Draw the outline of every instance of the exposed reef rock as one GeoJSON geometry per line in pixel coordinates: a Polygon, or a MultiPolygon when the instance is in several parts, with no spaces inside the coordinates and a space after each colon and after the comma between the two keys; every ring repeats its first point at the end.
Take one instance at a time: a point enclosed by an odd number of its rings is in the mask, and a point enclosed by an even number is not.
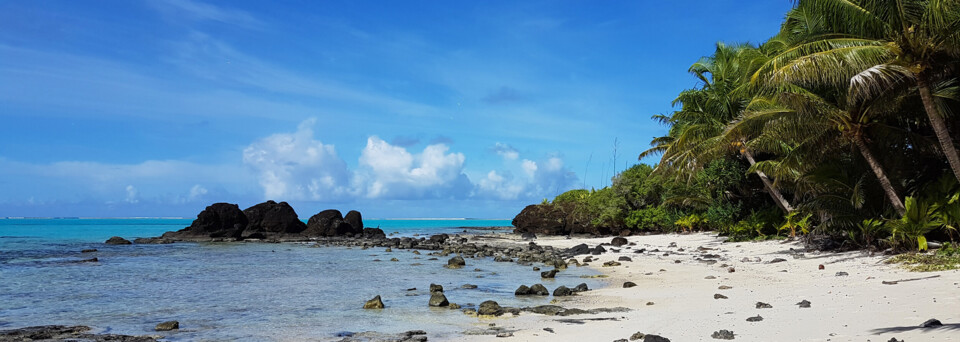
{"type": "Polygon", "coordinates": [[[565,203],[561,204],[539,204],[526,206],[513,220],[512,224],[516,228],[514,232],[520,234],[560,235],[581,234],[587,234],[600,236],[611,235],[629,235],[630,230],[619,227],[605,227],[594,225],[592,221],[592,216],[578,211],[573,204],[565,203]]]}
{"type": "Polygon", "coordinates": [[[241,235],[245,238],[253,237],[258,238],[264,238],[270,235],[281,234],[298,234],[307,229],[307,225],[300,221],[297,214],[291,206],[285,202],[278,203],[271,200],[263,203],[258,204],[244,210],[243,212],[249,222],[241,235]]]}
{"type": "Polygon", "coordinates": [[[188,227],[176,232],[166,232],[161,238],[175,240],[192,240],[227,239],[237,239],[241,238],[242,234],[248,223],[248,220],[244,212],[240,210],[238,205],[226,203],[216,203],[209,206],[197,215],[197,219],[188,227]]]}
{"type": "Polygon", "coordinates": [[[370,239],[386,239],[385,233],[377,228],[363,228],[361,213],[351,210],[344,219],[340,211],[332,209],[323,211],[311,217],[306,224],[302,222],[294,209],[286,202],[267,201],[241,211],[238,205],[227,203],[215,203],[200,212],[190,226],[175,232],[168,232],[157,238],[137,239],[136,243],[167,243],[175,241],[234,241],[252,239],[272,241],[304,241],[324,237],[354,236],[370,239]]]}

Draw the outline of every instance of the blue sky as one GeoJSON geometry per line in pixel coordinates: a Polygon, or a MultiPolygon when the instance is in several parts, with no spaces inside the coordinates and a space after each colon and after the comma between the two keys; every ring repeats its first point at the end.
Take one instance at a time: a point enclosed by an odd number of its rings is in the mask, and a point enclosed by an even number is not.
{"type": "Polygon", "coordinates": [[[510,218],[527,205],[570,189],[606,186],[615,171],[636,163],[636,158],[663,129],[648,118],[671,110],[670,102],[679,91],[697,85],[685,70],[700,57],[711,53],[716,42],[761,42],[774,34],[792,1],[503,1],[212,1],[208,0],[66,1],[0,1],[0,216],[193,216],[208,203],[224,201],[249,206],[267,199],[291,202],[303,218],[325,208],[359,209],[368,217],[459,217],[510,218]]]}

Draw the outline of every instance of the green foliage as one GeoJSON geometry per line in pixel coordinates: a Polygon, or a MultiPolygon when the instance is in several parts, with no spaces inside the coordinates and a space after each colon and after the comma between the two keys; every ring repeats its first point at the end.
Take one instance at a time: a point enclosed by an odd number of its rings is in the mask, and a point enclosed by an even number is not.
{"type": "Polygon", "coordinates": [[[945,243],[942,247],[934,253],[911,253],[898,255],[887,260],[886,263],[891,264],[900,264],[911,271],[920,272],[942,271],[960,269],[960,246],[956,246],[950,243],[945,243]]]}
{"type": "Polygon", "coordinates": [[[573,203],[581,203],[585,201],[590,195],[590,191],[583,189],[578,189],[565,192],[555,197],[553,201],[554,204],[573,203]]]}
{"type": "Polygon", "coordinates": [[[672,228],[670,224],[668,212],[661,207],[649,207],[646,208],[630,211],[625,220],[626,226],[634,230],[647,231],[663,231],[661,232],[671,231],[672,228]]]}
{"type": "Polygon", "coordinates": [[[675,221],[675,226],[684,232],[688,231],[703,230],[707,229],[708,227],[709,220],[697,214],[691,214],[682,217],[675,221]]]}
{"type": "Polygon", "coordinates": [[[920,251],[925,251],[927,248],[927,243],[926,234],[927,234],[940,226],[936,219],[935,207],[927,203],[920,201],[913,197],[907,197],[905,203],[906,213],[900,220],[891,220],[887,222],[887,227],[890,232],[889,242],[893,247],[902,249],[909,248],[915,248],[920,251]]]}

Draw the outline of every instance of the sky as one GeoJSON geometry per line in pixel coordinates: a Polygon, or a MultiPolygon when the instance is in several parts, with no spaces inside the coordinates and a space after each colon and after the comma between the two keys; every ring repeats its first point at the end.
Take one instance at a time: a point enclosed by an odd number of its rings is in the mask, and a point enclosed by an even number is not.
{"type": "Polygon", "coordinates": [[[360,210],[366,218],[443,217],[511,218],[525,206],[571,189],[605,187],[616,173],[635,163],[652,138],[666,133],[650,116],[672,112],[671,102],[680,91],[697,86],[687,67],[713,51],[717,41],[760,43],[775,34],[791,0],[557,1],[222,1],[202,0],[0,1],[0,216],[192,217],[212,202],[238,203],[242,208],[270,199],[290,202],[303,219],[323,209],[360,210]]]}

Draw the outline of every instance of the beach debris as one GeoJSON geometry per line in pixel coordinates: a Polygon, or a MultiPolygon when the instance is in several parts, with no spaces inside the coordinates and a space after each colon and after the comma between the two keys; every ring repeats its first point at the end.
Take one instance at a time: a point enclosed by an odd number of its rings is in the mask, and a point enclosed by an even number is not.
{"type": "Polygon", "coordinates": [[[544,278],[555,278],[556,274],[558,273],[558,269],[553,269],[553,270],[542,272],[541,273],[541,277],[544,278]]]}
{"type": "Polygon", "coordinates": [[[797,305],[801,308],[810,308],[811,306],[811,302],[807,300],[802,300],[802,301],[797,303],[796,305],[797,305]]]}
{"type": "Polygon", "coordinates": [[[759,322],[763,320],[763,319],[764,318],[759,315],[756,316],[747,318],[746,321],[749,322],[759,322]]]}
{"type": "Polygon", "coordinates": [[[733,287],[725,285],[722,285],[717,288],[720,290],[725,290],[732,289],[733,287]]]}
{"type": "Polygon", "coordinates": [[[628,240],[626,238],[622,237],[614,237],[611,242],[611,245],[618,247],[628,244],[628,240]]]}
{"type": "Polygon", "coordinates": [[[837,272],[836,275],[838,277],[844,276],[848,276],[850,275],[846,272],[844,272],[840,271],[842,272],[837,272]]]}
{"type": "Polygon", "coordinates": [[[710,336],[715,339],[732,340],[734,339],[734,334],[732,331],[726,330],[718,330],[720,331],[716,331],[710,336]]]}
{"type": "Polygon", "coordinates": [[[921,327],[926,328],[930,328],[941,327],[943,324],[937,319],[933,319],[933,318],[924,322],[919,326],[921,327]]]}
{"type": "Polygon", "coordinates": [[[365,309],[383,309],[384,305],[379,294],[372,299],[366,302],[363,307],[365,309]]]}
{"type": "Polygon", "coordinates": [[[630,257],[624,256],[620,256],[618,259],[618,261],[632,262],[632,259],[630,257]]]}
{"type": "Polygon", "coordinates": [[[703,279],[713,280],[711,279],[715,279],[718,277],[714,276],[710,275],[712,276],[707,276],[703,279]]]}
{"type": "Polygon", "coordinates": [[[772,260],[767,263],[771,263],[769,264],[785,262],[788,260],[781,258],[776,258],[772,260]]]}
{"type": "Polygon", "coordinates": [[[821,263],[818,267],[819,270],[824,270],[825,268],[826,267],[822,264],[821,263]]]}
{"type": "Polygon", "coordinates": [[[887,285],[895,285],[899,283],[900,282],[905,282],[922,280],[938,278],[941,276],[939,275],[934,275],[934,276],[906,279],[902,279],[894,281],[882,281],[882,284],[887,285]]]}
{"type": "Polygon", "coordinates": [[[105,244],[112,245],[129,245],[133,243],[130,241],[118,236],[113,236],[104,242],[105,244]]]}
{"type": "Polygon", "coordinates": [[[552,333],[555,333],[554,329],[550,328],[543,328],[542,330],[552,333]]]}
{"type": "Polygon", "coordinates": [[[513,333],[511,332],[499,332],[501,333],[497,333],[496,337],[500,338],[511,337],[513,336],[513,333]]]}
{"type": "Polygon", "coordinates": [[[406,291],[415,291],[418,289],[416,288],[410,288],[406,289],[406,291]]]}
{"type": "Polygon", "coordinates": [[[724,295],[720,294],[714,294],[714,299],[728,299],[728,297],[724,295]]]}
{"type": "Polygon", "coordinates": [[[460,256],[456,256],[450,259],[449,259],[447,264],[445,267],[453,269],[458,269],[464,267],[466,264],[464,259],[460,256]]]}
{"type": "Polygon", "coordinates": [[[165,331],[178,330],[179,328],[179,322],[177,321],[168,321],[157,324],[155,327],[155,331],[165,331]]]}
{"type": "Polygon", "coordinates": [[[554,297],[569,296],[573,295],[574,293],[573,291],[565,286],[560,286],[554,290],[553,295],[554,297]]]}
{"type": "Polygon", "coordinates": [[[756,308],[759,309],[772,308],[772,305],[768,304],[769,303],[757,302],[756,304],[756,308]]]}
{"type": "Polygon", "coordinates": [[[603,263],[602,267],[610,267],[621,266],[621,263],[616,261],[610,261],[603,263]]]}
{"type": "Polygon", "coordinates": [[[623,288],[631,288],[637,286],[637,284],[629,281],[623,283],[623,288]]]}
{"type": "Polygon", "coordinates": [[[445,307],[449,305],[449,302],[445,296],[442,292],[433,292],[429,301],[428,305],[432,307],[445,307]]]}
{"type": "Polygon", "coordinates": [[[484,316],[501,316],[504,312],[503,308],[495,301],[489,300],[481,303],[479,306],[477,311],[479,315],[484,316]]]}

